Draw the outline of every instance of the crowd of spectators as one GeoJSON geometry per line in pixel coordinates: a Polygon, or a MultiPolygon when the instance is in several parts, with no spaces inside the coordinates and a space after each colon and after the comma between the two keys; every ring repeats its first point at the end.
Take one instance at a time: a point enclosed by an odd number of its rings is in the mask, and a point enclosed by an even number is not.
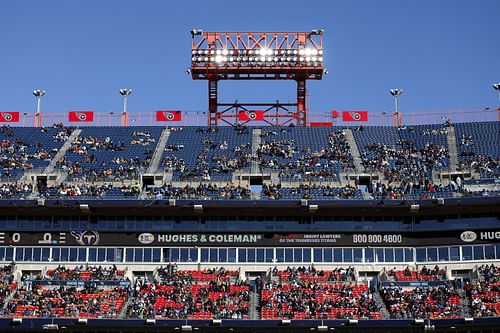
{"type": "Polygon", "coordinates": [[[474,317],[485,317],[500,316],[500,268],[492,264],[484,264],[478,267],[477,272],[480,278],[476,281],[471,283],[466,283],[464,289],[467,295],[471,300],[471,309],[473,312],[474,317]]]}
{"type": "Polygon", "coordinates": [[[149,146],[147,145],[153,144],[155,143],[156,139],[150,135],[152,134],[148,131],[134,131],[132,134],[131,144],[134,145],[149,146]]]}
{"type": "Polygon", "coordinates": [[[421,269],[414,270],[407,266],[404,270],[398,270],[394,269],[387,271],[387,276],[397,281],[427,281],[442,280],[446,280],[446,270],[441,268],[437,264],[433,268],[429,268],[424,265],[421,269]]]}
{"type": "Polygon", "coordinates": [[[200,271],[178,271],[176,265],[169,265],[158,268],[159,281],[137,280],[135,284],[133,293],[134,299],[128,310],[128,317],[133,318],[204,319],[248,319],[250,304],[250,286],[238,279],[231,273],[222,268],[200,271]]]}
{"type": "Polygon", "coordinates": [[[350,266],[346,268],[342,267],[336,268],[332,270],[317,270],[314,266],[304,267],[306,266],[298,267],[292,267],[288,266],[285,270],[279,270],[275,266],[272,271],[272,276],[278,276],[283,283],[301,280],[330,281],[341,281],[343,282],[352,281],[356,280],[354,267],[350,266]]]}
{"type": "Polygon", "coordinates": [[[250,189],[231,183],[229,183],[224,186],[217,186],[217,184],[208,183],[210,184],[200,184],[196,186],[187,185],[183,187],[175,187],[169,184],[165,184],[160,187],[151,187],[146,190],[150,199],[160,200],[167,199],[198,199],[202,200],[219,199],[231,199],[238,200],[250,198],[250,189]]]}
{"type": "Polygon", "coordinates": [[[443,167],[447,165],[448,151],[446,147],[428,143],[422,149],[417,149],[412,139],[404,139],[397,143],[403,148],[399,149],[380,143],[373,143],[366,146],[364,151],[361,156],[364,165],[367,170],[378,172],[382,172],[389,183],[394,182],[400,182],[402,185],[410,182],[416,185],[422,184],[426,178],[431,178],[433,169],[443,167]]]}
{"type": "Polygon", "coordinates": [[[357,319],[361,318],[374,319],[380,318],[380,314],[376,305],[373,295],[366,284],[357,284],[354,282],[347,282],[334,284],[298,279],[284,285],[284,283],[272,281],[264,284],[264,288],[262,292],[261,311],[263,319],[357,319]]]}
{"type": "MultiPolygon", "coordinates": [[[[263,141],[257,151],[260,167],[266,169],[278,170],[280,178],[292,178],[296,180],[311,179],[338,179],[338,172],[352,170],[354,166],[350,148],[342,131],[334,132],[330,132],[327,137],[327,143],[325,147],[314,150],[309,147],[305,147],[300,150],[297,146],[295,139],[277,140],[273,138],[281,134],[274,131],[265,131],[261,136],[263,141]]],[[[288,130],[284,127],[281,132],[285,134],[288,130]]]]}
{"type": "Polygon", "coordinates": [[[110,194],[127,197],[137,197],[140,193],[139,183],[131,185],[124,185],[120,187],[116,187],[112,184],[95,185],[85,182],[80,182],[78,183],[64,183],[55,187],[49,187],[45,189],[39,189],[41,195],[50,198],[77,198],[81,197],[104,198],[110,194]],[[114,192],[118,191],[118,193],[114,192]]]}
{"type": "Polygon", "coordinates": [[[32,317],[47,318],[51,317],[96,318],[117,318],[125,302],[128,298],[129,288],[117,287],[110,289],[100,289],[88,286],[82,287],[71,287],[67,286],[53,287],[47,287],[27,285],[15,291],[12,298],[4,309],[4,313],[20,317],[32,317]]]}
{"type": "Polygon", "coordinates": [[[349,185],[342,187],[332,187],[328,185],[306,184],[302,184],[291,187],[286,187],[281,184],[263,184],[262,191],[262,197],[264,198],[277,200],[278,199],[294,199],[298,198],[303,199],[355,199],[360,193],[357,188],[349,185]]]}
{"type": "Polygon", "coordinates": [[[455,289],[450,284],[446,283],[445,285],[434,287],[419,287],[412,289],[406,289],[399,287],[384,287],[379,290],[385,304],[389,310],[391,319],[413,319],[436,318],[449,318],[463,316],[459,295],[455,289]]]}
{"type": "Polygon", "coordinates": [[[20,198],[27,197],[32,192],[33,188],[32,184],[23,183],[19,183],[15,182],[17,183],[9,183],[11,184],[6,183],[0,184],[0,198],[2,199],[6,199],[14,197],[22,197],[20,198]]]}
{"type": "Polygon", "coordinates": [[[16,287],[16,283],[14,283],[14,264],[10,264],[8,265],[0,266],[0,315],[5,315],[4,311],[5,303],[6,299],[16,287]]]}
{"type": "Polygon", "coordinates": [[[114,265],[108,267],[98,266],[80,265],[73,268],[68,268],[62,265],[60,265],[54,269],[50,269],[44,274],[36,277],[36,280],[46,280],[69,281],[78,281],[82,280],[89,281],[125,281],[125,270],[120,270],[114,265]]]}

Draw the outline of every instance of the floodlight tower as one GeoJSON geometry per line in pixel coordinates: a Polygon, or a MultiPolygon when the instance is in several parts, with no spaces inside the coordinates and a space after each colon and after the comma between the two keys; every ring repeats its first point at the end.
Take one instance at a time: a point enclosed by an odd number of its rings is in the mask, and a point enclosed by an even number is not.
{"type": "Polygon", "coordinates": [[[37,89],[33,91],[33,95],[37,98],[37,110],[34,116],[34,127],[42,127],[42,123],[41,104],[41,99],[46,93],[45,91],[40,89],[37,89]]]}
{"type": "Polygon", "coordinates": [[[127,105],[127,98],[132,94],[132,90],[127,88],[123,88],[119,90],[119,92],[123,97],[124,98],[123,111],[121,115],[121,126],[127,127],[129,122],[128,118],[127,105]]]}
{"type": "Polygon", "coordinates": [[[308,114],[306,99],[306,81],[312,79],[321,81],[323,73],[323,48],[322,39],[324,29],[315,29],[310,32],[205,32],[199,29],[191,29],[192,41],[191,63],[190,72],[194,80],[208,80],[208,126],[216,126],[220,120],[229,124],[238,123],[238,115],[240,111],[251,111],[258,107],[263,113],[263,121],[271,125],[281,125],[294,124],[300,126],[307,126],[308,114]],[[271,103],[218,103],[218,84],[219,80],[295,80],[297,84],[297,97],[295,103],[282,103],[278,101],[271,103]]]}

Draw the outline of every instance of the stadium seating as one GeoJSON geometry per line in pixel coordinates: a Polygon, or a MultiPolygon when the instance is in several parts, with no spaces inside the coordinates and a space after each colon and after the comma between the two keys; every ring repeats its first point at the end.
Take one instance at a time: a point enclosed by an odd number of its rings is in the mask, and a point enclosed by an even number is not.
{"type": "Polygon", "coordinates": [[[251,132],[246,128],[220,127],[214,128],[192,127],[180,127],[172,129],[164,152],[162,166],[168,171],[173,171],[173,180],[202,181],[221,181],[226,182],[232,180],[232,172],[236,170],[248,168],[250,163],[252,139],[251,132]]]}
{"type": "Polygon", "coordinates": [[[324,127],[301,128],[297,127],[277,128],[270,127],[262,130],[262,142],[257,152],[260,160],[260,165],[263,171],[278,172],[282,181],[294,180],[298,181],[311,180],[334,181],[339,179],[339,173],[353,169],[353,158],[345,136],[341,129],[324,127]]]}
{"type": "Polygon", "coordinates": [[[437,265],[432,269],[423,267],[419,270],[412,270],[408,267],[404,270],[392,270],[388,271],[387,275],[392,278],[396,281],[406,281],[410,282],[417,281],[427,281],[446,280],[446,270],[440,269],[437,265]]]}
{"type": "Polygon", "coordinates": [[[447,283],[446,285],[435,287],[419,287],[415,288],[389,287],[385,287],[381,288],[380,292],[386,305],[389,310],[392,319],[412,319],[435,318],[455,318],[463,316],[462,308],[460,302],[460,297],[457,291],[447,283]]]}
{"type": "Polygon", "coordinates": [[[248,319],[250,304],[250,286],[239,280],[237,271],[227,271],[222,268],[207,270],[177,270],[177,266],[168,264],[165,268],[161,266],[158,270],[159,282],[137,281],[132,305],[128,308],[128,316],[132,318],[199,319],[248,319]]]}
{"type": "Polygon", "coordinates": [[[265,283],[261,296],[261,319],[357,319],[361,318],[372,319],[380,319],[381,315],[377,308],[371,292],[366,284],[354,282],[354,270],[350,268],[341,268],[331,271],[318,271],[313,268],[289,268],[283,271],[274,269],[272,274],[280,279],[265,283]]]}
{"type": "MultiPolygon", "coordinates": [[[[358,126],[352,132],[359,151],[363,168],[379,177],[367,186],[367,193],[362,193],[357,184],[346,185],[340,174],[353,172],[354,160],[345,132],[339,127],[260,127],[260,146],[254,147],[254,128],[241,126],[203,127],[172,127],[160,159],[159,172],[172,172],[172,177],[163,186],[147,184],[143,198],[154,199],[241,199],[286,200],[308,199],[321,200],[352,199],[379,199],[413,200],[462,197],[497,196],[499,191],[492,188],[500,175],[498,141],[500,131],[498,122],[455,124],[460,169],[472,169],[474,179],[461,179],[462,186],[439,182],[436,171],[450,168],[447,135],[448,125],[418,125],[407,127],[358,126]],[[249,173],[251,165],[258,168],[255,172],[271,173],[273,183],[265,181],[260,194],[244,186],[232,184],[234,173],[249,173]],[[257,151],[252,156],[252,148],[257,151]]],[[[62,158],[57,161],[56,170],[69,173],[63,182],[45,188],[25,180],[19,181],[25,169],[42,172],[72,133],[73,128],[58,124],[48,128],[0,127],[1,182],[0,187],[0,199],[27,199],[35,188],[43,197],[51,199],[106,199],[140,198],[141,193],[141,176],[148,168],[162,132],[163,127],[84,127],[62,158]]]]}
{"type": "Polygon", "coordinates": [[[497,122],[477,122],[475,123],[464,123],[454,124],[456,131],[457,146],[459,151],[459,157],[461,164],[461,168],[466,169],[470,168],[478,172],[481,178],[491,179],[500,177],[500,130],[497,122]]]}
{"type": "Polygon", "coordinates": [[[38,128],[24,127],[12,127],[6,126],[0,127],[0,175],[2,181],[15,181],[22,177],[24,169],[34,169],[43,170],[49,163],[53,157],[61,147],[71,132],[72,128],[66,128],[55,124],[53,127],[38,128]]]}
{"type": "Polygon", "coordinates": [[[117,318],[128,297],[128,292],[125,288],[117,287],[105,289],[86,286],[82,287],[65,286],[55,287],[35,286],[32,288],[27,288],[23,287],[15,291],[11,300],[7,305],[7,314],[17,317],[38,317],[42,318],[53,317],[94,318],[117,318]]]}
{"type": "Polygon", "coordinates": [[[132,127],[128,128],[118,127],[85,127],[77,138],[72,143],[63,160],[57,164],[60,169],[68,170],[71,179],[83,179],[89,181],[109,181],[127,179],[137,179],[140,171],[146,169],[157,144],[163,128],[159,127],[132,127]]]}

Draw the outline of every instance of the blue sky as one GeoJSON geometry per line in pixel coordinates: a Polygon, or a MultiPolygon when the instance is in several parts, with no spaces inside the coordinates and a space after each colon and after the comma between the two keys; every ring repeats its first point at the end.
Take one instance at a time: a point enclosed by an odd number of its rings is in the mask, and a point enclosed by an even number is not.
{"type": "MultiPolygon", "coordinates": [[[[325,64],[331,74],[322,80],[308,83],[311,111],[360,109],[376,112],[393,109],[393,100],[387,91],[397,86],[405,91],[399,103],[402,111],[482,108],[497,105],[499,99],[490,85],[500,81],[500,38],[498,28],[500,0],[466,1],[387,1],[271,1],[267,0],[235,1],[212,0],[208,1],[96,1],[46,1],[6,1],[0,2],[0,111],[32,112],[36,101],[30,92],[37,87],[48,91],[42,103],[45,111],[62,112],[74,109],[87,109],[104,112],[121,109],[122,101],[117,89],[124,87],[132,88],[134,92],[129,101],[129,110],[148,112],[161,109],[205,110],[207,106],[207,84],[203,81],[194,81],[184,74],[190,63],[190,28],[199,28],[209,31],[308,31],[314,28],[324,28],[325,64]]],[[[256,101],[293,100],[295,93],[294,82],[221,82],[220,101],[256,101]]]]}

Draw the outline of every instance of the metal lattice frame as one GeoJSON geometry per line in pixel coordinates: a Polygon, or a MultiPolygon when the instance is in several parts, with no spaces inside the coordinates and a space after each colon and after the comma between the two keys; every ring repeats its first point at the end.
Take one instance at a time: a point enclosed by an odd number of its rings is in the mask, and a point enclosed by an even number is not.
{"type": "Polygon", "coordinates": [[[321,80],[323,73],[323,45],[322,40],[323,30],[319,29],[311,32],[203,32],[199,30],[192,30],[192,52],[191,73],[193,80],[207,80],[209,101],[208,126],[216,126],[221,121],[231,124],[238,123],[238,111],[243,110],[249,110],[253,107],[260,107],[264,112],[264,122],[275,125],[282,125],[293,123],[299,126],[306,126],[308,121],[306,80],[321,80]],[[242,103],[224,104],[218,103],[218,80],[295,80],[297,84],[297,102],[284,104],[277,101],[273,103],[242,103]]]}

